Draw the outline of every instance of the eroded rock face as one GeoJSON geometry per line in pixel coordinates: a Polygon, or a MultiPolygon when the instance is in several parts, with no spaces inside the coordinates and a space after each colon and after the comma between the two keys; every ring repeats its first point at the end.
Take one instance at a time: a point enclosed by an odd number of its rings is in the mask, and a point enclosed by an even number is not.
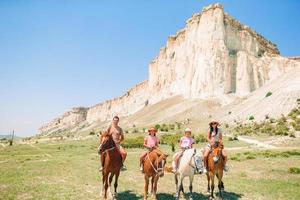
{"type": "Polygon", "coordinates": [[[91,107],[87,109],[79,114],[72,111],[42,127],[39,131],[44,132],[52,130],[58,127],[71,127],[83,121],[91,124],[97,121],[105,121],[112,118],[114,115],[125,116],[131,115],[150,103],[150,105],[177,95],[181,95],[185,98],[199,98],[208,99],[213,98],[226,99],[226,95],[241,97],[246,96],[269,81],[275,79],[284,73],[296,67],[300,67],[299,59],[281,57],[276,45],[267,40],[248,27],[243,25],[239,22],[231,17],[223,11],[223,7],[219,4],[214,4],[203,9],[201,13],[195,14],[187,20],[186,27],[181,30],[174,36],[170,36],[165,47],[161,48],[159,54],[149,65],[149,79],[134,87],[122,96],[91,107]]]}
{"type": "Polygon", "coordinates": [[[88,108],[80,107],[75,107],[77,108],[73,108],[72,110],[65,113],[60,117],[55,119],[47,124],[43,126],[39,129],[41,133],[46,133],[53,132],[57,131],[70,129],[85,121],[86,121],[87,114],[88,108]]]}

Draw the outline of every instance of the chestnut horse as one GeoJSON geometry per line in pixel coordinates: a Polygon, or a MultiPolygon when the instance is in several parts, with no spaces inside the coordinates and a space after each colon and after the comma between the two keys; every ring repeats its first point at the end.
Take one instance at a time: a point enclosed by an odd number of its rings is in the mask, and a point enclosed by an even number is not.
{"type": "Polygon", "coordinates": [[[112,195],[113,199],[116,199],[117,193],[118,179],[120,172],[120,171],[122,164],[122,160],[121,155],[112,137],[108,132],[104,132],[101,136],[100,141],[102,141],[100,152],[101,152],[101,159],[103,164],[102,177],[103,187],[102,194],[104,199],[107,199],[107,194],[108,186],[110,189],[110,194],[112,195]],[[115,175],[114,189],[113,193],[111,190],[111,184],[114,177],[115,175]]]}
{"type": "Polygon", "coordinates": [[[163,176],[164,174],[164,168],[168,155],[163,153],[163,152],[158,149],[154,149],[147,153],[147,154],[145,158],[144,165],[144,177],[145,181],[144,192],[144,200],[146,200],[148,196],[148,190],[150,178],[151,178],[151,194],[155,200],[156,200],[157,185],[159,178],[163,176]]]}
{"type": "Polygon", "coordinates": [[[208,183],[207,190],[209,194],[210,192],[210,198],[213,199],[214,197],[214,180],[215,174],[218,179],[218,184],[219,194],[222,200],[223,198],[224,185],[222,181],[224,165],[224,159],[222,155],[223,144],[221,142],[220,144],[216,144],[209,153],[208,158],[208,163],[207,161],[208,168],[207,177],[208,183]],[[211,185],[210,183],[211,180],[211,185]]]}

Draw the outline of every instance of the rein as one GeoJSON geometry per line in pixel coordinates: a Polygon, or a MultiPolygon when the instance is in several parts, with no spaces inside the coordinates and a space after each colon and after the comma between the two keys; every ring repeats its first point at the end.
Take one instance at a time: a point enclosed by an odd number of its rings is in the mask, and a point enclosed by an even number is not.
{"type": "MultiPolygon", "coordinates": [[[[160,172],[163,170],[163,167],[159,168],[159,166],[158,168],[159,162],[157,164],[157,170],[154,165],[151,161],[149,155],[149,153],[147,153],[147,158],[149,161],[151,166],[156,173],[156,177],[159,173],[160,172]]],[[[160,157],[158,157],[158,161],[159,161],[160,157]]]]}
{"type": "Polygon", "coordinates": [[[106,154],[109,150],[110,151],[116,148],[115,146],[113,147],[112,147],[108,149],[105,150],[106,154]]]}

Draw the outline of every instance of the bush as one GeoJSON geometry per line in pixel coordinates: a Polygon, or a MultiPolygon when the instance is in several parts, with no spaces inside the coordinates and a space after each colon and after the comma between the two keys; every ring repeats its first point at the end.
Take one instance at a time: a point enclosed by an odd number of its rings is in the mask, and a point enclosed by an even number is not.
{"type": "Polygon", "coordinates": [[[240,161],[240,158],[237,156],[230,156],[230,160],[233,160],[240,161]]]}
{"type": "Polygon", "coordinates": [[[289,173],[294,174],[300,174],[300,168],[294,167],[290,167],[288,171],[289,173]]]}
{"type": "Polygon", "coordinates": [[[206,138],[203,134],[199,134],[195,136],[195,142],[197,143],[201,143],[206,142],[206,138]]]}
{"type": "Polygon", "coordinates": [[[166,144],[172,146],[173,143],[173,145],[177,144],[182,136],[181,134],[166,134],[162,135],[160,139],[161,143],[162,144],[166,144]]]}
{"type": "MultiPolygon", "coordinates": [[[[88,134],[91,135],[95,135],[95,133],[96,132],[92,131],[88,134]]],[[[69,136],[69,135],[68,134],[68,136],[69,136]]]]}
{"type": "Polygon", "coordinates": [[[269,91],[266,95],[265,97],[268,97],[272,95],[272,92],[269,91]]]}
{"type": "Polygon", "coordinates": [[[255,159],[255,156],[250,154],[251,155],[246,156],[246,159],[255,159]]]}
{"type": "Polygon", "coordinates": [[[250,120],[254,120],[254,116],[250,116],[249,119],[250,120]]]}
{"type": "Polygon", "coordinates": [[[125,139],[123,144],[121,145],[125,148],[143,148],[144,138],[143,136],[137,136],[139,137],[125,139]]]}
{"type": "Polygon", "coordinates": [[[157,130],[160,130],[161,127],[160,124],[156,124],[155,127],[157,130]]]}

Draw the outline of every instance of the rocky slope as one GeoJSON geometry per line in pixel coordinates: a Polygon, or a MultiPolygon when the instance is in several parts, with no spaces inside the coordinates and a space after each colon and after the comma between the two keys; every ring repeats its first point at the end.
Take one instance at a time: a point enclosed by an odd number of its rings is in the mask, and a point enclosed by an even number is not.
{"type": "Polygon", "coordinates": [[[83,108],[69,112],[40,128],[40,133],[46,133],[89,125],[88,126],[111,119],[115,114],[124,117],[130,116],[146,107],[177,96],[180,96],[187,101],[194,99],[211,100],[216,101],[222,105],[227,105],[242,97],[246,97],[254,91],[289,71],[300,67],[300,61],[296,58],[285,58],[281,56],[275,44],[272,43],[248,27],[243,25],[224,12],[223,7],[219,4],[215,4],[204,8],[201,13],[194,14],[191,18],[187,20],[185,28],[179,31],[175,35],[168,38],[166,46],[160,49],[158,56],[149,64],[149,79],[139,84],[131,89],[122,96],[99,104],[88,108],[83,108]]]}

